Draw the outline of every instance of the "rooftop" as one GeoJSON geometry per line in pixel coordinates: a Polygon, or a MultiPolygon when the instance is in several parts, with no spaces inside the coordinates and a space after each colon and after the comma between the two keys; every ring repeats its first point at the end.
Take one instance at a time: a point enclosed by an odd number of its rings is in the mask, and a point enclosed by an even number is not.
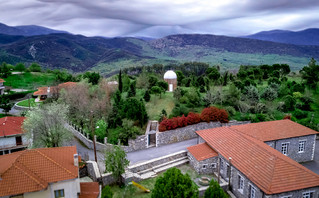
{"type": "Polygon", "coordinates": [[[52,93],[56,93],[60,90],[63,89],[67,89],[76,85],[76,82],[64,82],[66,83],[62,83],[57,86],[45,87],[40,87],[39,86],[38,91],[34,92],[33,95],[48,95],[50,91],[51,94],[52,93]],[[50,90],[48,93],[48,88],[50,88],[50,90]]]}
{"type": "Polygon", "coordinates": [[[168,70],[164,75],[164,79],[177,79],[177,77],[176,73],[172,70],[168,70]]]}
{"type": "Polygon", "coordinates": [[[39,191],[47,188],[49,183],[78,178],[78,167],[74,166],[74,154],[76,154],[76,146],[70,147],[44,148],[20,151],[10,154],[0,156],[0,196],[14,195],[29,192],[39,191]]]}
{"type": "Polygon", "coordinates": [[[211,148],[207,143],[202,143],[200,144],[196,144],[198,145],[191,146],[187,148],[190,153],[195,157],[197,161],[200,161],[211,158],[212,157],[218,156],[218,153],[211,148]]]}
{"type": "Polygon", "coordinates": [[[221,127],[197,131],[197,134],[203,138],[207,143],[209,145],[226,159],[232,158],[232,165],[247,177],[266,194],[275,194],[318,186],[319,186],[319,176],[283,154],[267,145],[263,142],[245,134],[237,131],[231,127],[221,127]]]}
{"type": "Polygon", "coordinates": [[[6,117],[0,118],[0,137],[9,136],[20,134],[22,134],[24,133],[22,129],[22,125],[25,118],[26,117],[14,117],[8,116],[10,117],[6,117]]]}
{"type": "Polygon", "coordinates": [[[290,138],[309,135],[317,134],[319,133],[309,128],[292,121],[288,119],[284,119],[286,120],[281,120],[264,122],[247,124],[241,125],[231,126],[230,128],[238,131],[252,137],[265,142],[266,141],[267,141],[290,138]]]}

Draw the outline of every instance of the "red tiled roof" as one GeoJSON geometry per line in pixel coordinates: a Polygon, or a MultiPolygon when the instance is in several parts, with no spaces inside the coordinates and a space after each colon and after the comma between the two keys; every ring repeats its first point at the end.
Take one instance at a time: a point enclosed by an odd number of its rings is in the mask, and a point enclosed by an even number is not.
{"type": "Polygon", "coordinates": [[[74,166],[73,158],[76,153],[76,146],[70,147],[44,148],[20,151],[10,154],[0,156],[0,178],[1,176],[0,185],[0,196],[4,196],[20,194],[31,192],[39,191],[47,188],[48,184],[49,183],[66,180],[73,179],[78,177],[78,167],[74,166]]]}
{"type": "Polygon", "coordinates": [[[1,79],[0,78],[0,83],[7,82],[5,80],[1,79]]]}
{"type": "MultiPolygon", "coordinates": [[[[50,89],[50,93],[58,93],[59,90],[63,89],[67,89],[72,87],[76,85],[78,83],[74,82],[64,82],[66,83],[62,83],[57,86],[51,86],[50,89]]],[[[40,87],[39,86],[38,91],[34,92],[33,95],[48,95],[48,87],[40,87]]]]}
{"type": "Polygon", "coordinates": [[[48,87],[40,87],[39,86],[38,91],[37,91],[32,94],[36,96],[37,95],[47,95],[48,94],[47,91],[48,87]]]}
{"type": "Polygon", "coordinates": [[[79,184],[81,185],[80,186],[81,192],[79,196],[79,198],[97,198],[99,196],[100,192],[99,183],[97,182],[83,182],[79,184]]]}
{"type": "Polygon", "coordinates": [[[218,156],[218,153],[214,150],[206,143],[201,143],[187,148],[190,153],[195,157],[197,161],[200,161],[211,158],[212,157],[218,156]]]}
{"type": "Polygon", "coordinates": [[[25,118],[26,117],[10,117],[10,116],[8,117],[0,118],[0,137],[14,135],[20,134],[24,133],[22,129],[22,125],[25,118]]]}
{"type": "Polygon", "coordinates": [[[285,120],[281,120],[264,122],[247,124],[241,125],[232,126],[229,128],[235,129],[240,132],[255,138],[262,141],[268,141],[282,139],[290,138],[295,137],[317,134],[319,133],[307,127],[301,125],[288,119],[285,120]]]}
{"type": "Polygon", "coordinates": [[[220,127],[218,128],[208,129],[197,132],[209,145],[226,159],[232,158],[232,165],[238,169],[266,194],[274,194],[319,186],[319,176],[288,157],[282,154],[278,151],[270,147],[266,144],[258,140],[239,132],[238,132],[231,127],[220,127]]]}

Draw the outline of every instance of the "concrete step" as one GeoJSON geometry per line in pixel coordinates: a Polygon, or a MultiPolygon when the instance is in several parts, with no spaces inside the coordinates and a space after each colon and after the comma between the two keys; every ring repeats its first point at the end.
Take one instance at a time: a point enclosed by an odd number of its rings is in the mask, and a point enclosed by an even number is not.
{"type": "Polygon", "coordinates": [[[141,179],[144,180],[150,178],[156,177],[156,173],[152,171],[148,171],[150,172],[147,172],[143,174],[140,175],[141,179]]]}
{"type": "Polygon", "coordinates": [[[150,168],[148,169],[143,170],[138,172],[139,175],[140,173],[140,175],[154,170],[157,169],[158,169],[162,167],[167,166],[169,165],[177,162],[180,161],[187,159],[189,158],[186,156],[184,157],[183,157],[170,161],[164,163],[150,168]]]}
{"type": "Polygon", "coordinates": [[[154,170],[154,171],[156,174],[160,172],[162,172],[170,168],[175,167],[188,163],[190,161],[187,159],[186,159],[173,163],[169,164],[160,168],[154,170]]]}

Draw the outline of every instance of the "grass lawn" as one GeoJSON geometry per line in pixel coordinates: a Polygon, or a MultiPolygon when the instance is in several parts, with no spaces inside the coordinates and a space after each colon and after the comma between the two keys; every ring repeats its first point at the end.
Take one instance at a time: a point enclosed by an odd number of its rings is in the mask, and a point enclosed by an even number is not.
{"type": "Polygon", "coordinates": [[[31,73],[29,72],[27,73],[10,75],[8,78],[3,79],[7,82],[4,83],[5,86],[11,86],[12,88],[31,89],[33,89],[32,90],[42,86],[52,85],[55,80],[55,75],[50,73],[46,73],[34,72],[31,73]]]}
{"type": "MultiPolygon", "coordinates": [[[[18,106],[29,107],[29,103],[28,99],[21,101],[18,103],[17,104],[18,106]]],[[[36,103],[34,98],[30,98],[30,106],[33,107],[34,107],[40,104],[41,103],[36,103]]]]}
{"type": "Polygon", "coordinates": [[[151,100],[144,105],[146,105],[146,109],[149,116],[149,120],[159,120],[162,110],[165,109],[167,113],[167,115],[171,115],[170,114],[175,105],[175,100],[172,92],[166,92],[166,93],[161,95],[161,99],[160,97],[153,94],[151,94],[151,100]]]}
{"type": "MultiPolygon", "coordinates": [[[[151,197],[151,193],[146,193],[145,193],[141,190],[131,184],[128,185],[122,188],[116,185],[112,186],[111,187],[112,192],[114,193],[113,198],[125,198],[136,197],[147,198],[151,197]]],[[[180,169],[183,174],[187,173],[188,174],[189,174],[192,180],[193,180],[202,176],[204,175],[201,175],[197,174],[195,170],[190,167],[192,166],[188,165],[183,165],[179,167],[176,168],[180,169]]],[[[156,176],[155,178],[151,178],[140,182],[138,183],[140,184],[146,188],[151,190],[151,192],[154,187],[156,180],[156,176]]],[[[159,176],[163,175],[163,173],[161,173],[157,176],[159,176]]]]}

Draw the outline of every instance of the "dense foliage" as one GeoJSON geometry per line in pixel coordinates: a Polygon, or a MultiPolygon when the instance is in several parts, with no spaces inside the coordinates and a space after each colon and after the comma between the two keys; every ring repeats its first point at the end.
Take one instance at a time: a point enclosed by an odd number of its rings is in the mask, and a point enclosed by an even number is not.
{"type": "Polygon", "coordinates": [[[151,197],[154,198],[165,198],[169,197],[192,198],[197,198],[198,196],[198,188],[192,181],[189,175],[187,173],[186,175],[182,174],[180,170],[176,168],[169,168],[164,174],[164,175],[157,178],[156,181],[154,188],[152,191],[151,197]]]}
{"type": "Polygon", "coordinates": [[[218,182],[213,179],[212,179],[210,183],[209,187],[205,192],[204,197],[207,198],[227,198],[228,196],[219,185],[218,182]]]}

